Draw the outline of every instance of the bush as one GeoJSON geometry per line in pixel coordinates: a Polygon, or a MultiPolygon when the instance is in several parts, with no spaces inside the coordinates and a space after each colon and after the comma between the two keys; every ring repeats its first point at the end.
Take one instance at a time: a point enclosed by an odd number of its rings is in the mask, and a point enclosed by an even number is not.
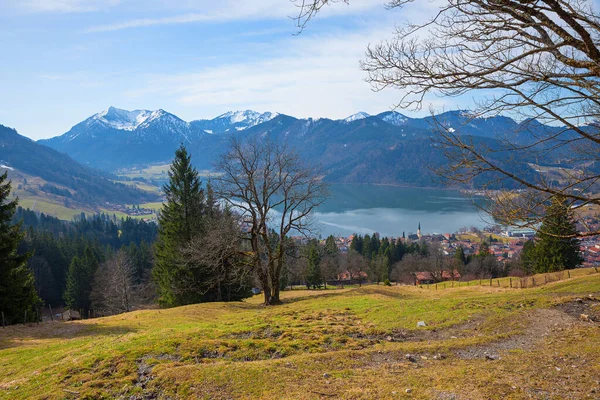
{"type": "Polygon", "coordinates": [[[384,286],[391,286],[391,283],[389,279],[386,279],[384,282],[384,286]]]}

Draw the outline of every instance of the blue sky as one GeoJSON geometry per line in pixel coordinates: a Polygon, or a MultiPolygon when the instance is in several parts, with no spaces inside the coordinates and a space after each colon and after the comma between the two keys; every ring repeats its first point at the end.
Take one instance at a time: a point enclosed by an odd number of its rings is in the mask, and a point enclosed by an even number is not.
{"type": "MultiPolygon", "coordinates": [[[[0,50],[3,60],[0,70],[0,124],[16,128],[21,134],[36,139],[60,135],[82,120],[111,106],[128,109],[164,109],[186,120],[214,117],[229,110],[248,109],[279,112],[298,117],[318,117],[343,118],[358,111],[377,113],[392,108],[400,94],[392,90],[376,93],[371,90],[359,65],[367,45],[392,36],[395,25],[432,14],[433,4],[426,2],[408,9],[388,11],[380,0],[352,0],[350,5],[336,4],[326,9],[299,36],[290,16],[296,15],[297,7],[288,0],[187,0],[175,1],[153,0],[0,0],[0,50]]],[[[449,109],[464,106],[443,99],[433,99],[433,107],[449,109]]]]}

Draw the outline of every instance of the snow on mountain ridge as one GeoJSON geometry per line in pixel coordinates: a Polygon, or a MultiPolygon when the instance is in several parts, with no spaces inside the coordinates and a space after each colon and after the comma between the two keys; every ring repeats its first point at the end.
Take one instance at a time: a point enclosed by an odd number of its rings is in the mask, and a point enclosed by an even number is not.
{"type": "Polygon", "coordinates": [[[371,116],[371,115],[365,112],[360,111],[360,112],[354,114],[342,120],[345,122],[351,122],[367,118],[371,116]]]}
{"type": "Polygon", "coordinates": [[[134,130],[152,116],[155,112],[147,110],[138,110],[130,111],[116,108],[111,106],[107,109],[93,116],[93,120],[99,121],[113,128],[120,130],[125,130],[130,131],[134,130]]]}
{"type": "Polygon", "coordinates": [[[242,130],[246,128],[250,127],[269,121],[279,115],[278,113],[274,113],[270,112],[260,113],[255,111],[249,110],[243,111],[229,111],[213,119],[214,120],[224,119],[228,120],[232,124],[243,124],[244,126],[240,128],[239,126],[237,130],[242,130]]]}
{"type": "Polygon", "coordinates": [[[396,111],[391,111],[386,115],[380,118],[383,120],[393,125],[399,126],[405,124],[408,118],[402,114],[396,111]]]}

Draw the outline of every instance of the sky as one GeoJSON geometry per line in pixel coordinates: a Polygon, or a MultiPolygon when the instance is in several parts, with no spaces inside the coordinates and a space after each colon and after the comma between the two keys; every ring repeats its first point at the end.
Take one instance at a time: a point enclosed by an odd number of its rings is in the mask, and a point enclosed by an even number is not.
{"type": "MultiPolygon", "coordinates": [[[[392,109],[401,95],[393,89],[374,93],[359,65],[368,44],[392,37],[395,26],[425,18],[435,10],[433,2],[424,2],[402,9],[387,10],[381,0],[351,0],[349,4],[339,3],[326,7],[300,35],[293,19],[298,13],[297,4],[289,0],[28,0],[0,0],[0,124],[15,128],[21,134],[36,140],[61,135],[79,122],[111,106],[126,109],[164,109],[187,121],[214,117],[231,110],[273,111],[301,118],[311,117],[344,118],[359,111],[374,114],[392,109]]],[[[435,109],[452,109],[468,107],[467,100],[433,98],[431,102],[435,109]]],[[[430,109],[426,104],[420,114],[428,114],[430,109]]],[[[419,114],[401,111],[409,116],[419,114]]]]}

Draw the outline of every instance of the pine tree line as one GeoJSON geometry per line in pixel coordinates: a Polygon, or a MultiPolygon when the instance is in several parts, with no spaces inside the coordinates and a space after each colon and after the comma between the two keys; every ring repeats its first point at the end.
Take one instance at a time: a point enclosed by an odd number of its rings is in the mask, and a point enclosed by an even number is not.
{"type": "Polygon", "coordinates": [[[0,311],[2,315],[2,322],[7,324],[32,321],[37,318],[41,301],[35,290],[33,275],[27,266],[27,260],[31,254],[19,252],[18,247],[24,235],[21,229],[21,223],[14,224],[10,223],[18,205],[16,200],[8,201],[11,189],[11,185],[7,178],[7,171],[0,176],[0,311]]]}

